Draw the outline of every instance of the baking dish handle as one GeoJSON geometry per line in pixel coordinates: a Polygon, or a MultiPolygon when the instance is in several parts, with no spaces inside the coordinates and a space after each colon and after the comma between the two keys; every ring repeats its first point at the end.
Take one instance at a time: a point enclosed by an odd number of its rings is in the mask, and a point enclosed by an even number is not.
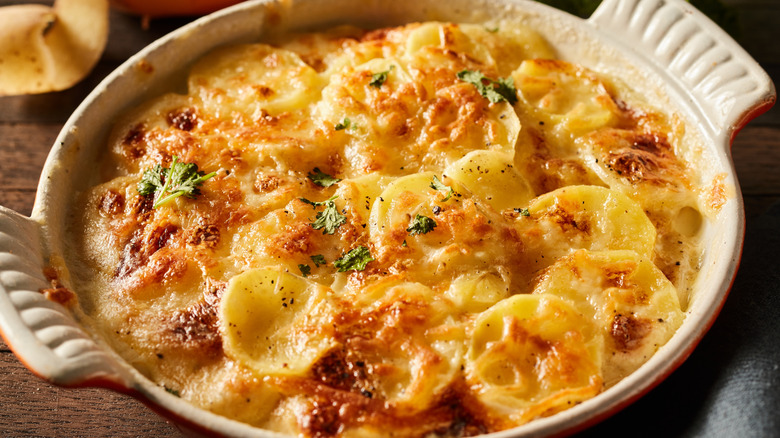
{"type": "Polygon", "coordinates": [[[32,219],[0,206],[0,331],[5,341],[22,363],[41,378],[61,386],[107,386],[120,390],[128,387],[128,375],[118,364],[116,360],[99,348],[96,342],[76,324],[69,310],[61,304],[47,299],[43,292],[52,289],[51,281],[46,278],[43,269],[49,264],[45,258],[42,244],[40,224],[32,219]]]}
{"type": "Polygon", "coordinates": [[[776,98],[775,88],[770,78],[757,62],[724,31],[703,14],[684,0],[603,0],[588,22],[616,43],[624,45],[637,55],[651,63],[657,70],[679,86],[679,90],[688,96],[692,104],[704,115],[703,120],[707,120],[712,133],[719,134],[725,131],[731,138],[749,121],[772,107],[776,98]]]}

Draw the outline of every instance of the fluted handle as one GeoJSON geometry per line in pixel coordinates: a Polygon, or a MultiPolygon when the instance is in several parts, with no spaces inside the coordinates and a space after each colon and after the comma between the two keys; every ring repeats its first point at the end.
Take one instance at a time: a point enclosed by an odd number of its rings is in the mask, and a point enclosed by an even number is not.
{"type": "Polygon", "coordinates": [[[48,261],[42,250],[39,224],[28,218],[6,208],[0,206],[0,331],[9,346],[23,363],[37,375],[53,383],[66,386],[87,385],[92,381],[109,382],[121,387],[127,387],[129,381],[115,360],[97,345],[74,321],[68,310],[62,305],[46,298],[42,291],[53,286],[43,273],[48,261]]]}
{"type": "Polygon", "coordinates": [[[726,130],[728,135],[732,135],[754,117],[767,110],[774,104],[776,97],[774,84],[766,73],[745,50],[724,31],[695,8],[683,0],[604,0],[588,21],[601,32],[647,60],[679,87],[680,91],[689,97],[694,107],[704,115],[710,131],[716,134],[726,130]]]}

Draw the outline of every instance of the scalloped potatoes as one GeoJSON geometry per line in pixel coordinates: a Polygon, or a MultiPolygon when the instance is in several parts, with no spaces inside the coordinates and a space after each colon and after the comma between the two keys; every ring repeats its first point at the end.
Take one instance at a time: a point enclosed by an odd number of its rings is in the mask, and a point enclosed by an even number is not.
{"type": "Polygon", "coordinates": [[[432,22],[371,31],[346,28],[288,37],[273,44],[253,44],[219,49],[196,63],[189,74],[189,94],[167,94],[127,114],[114,128],[102,166],[104,180],[84,194],[83,213],[73,228],[84,263],[75,279],[80,303],[90,321],[116,350],[148,377],[202,408],[263,428],[300,436],[388,436],[473,435],[510,428],[560,411],[594,396],[637,368],[668,341],[681,324],[698,256],[698,228],[702,226],[695,175],[674,151],[684,147],[673,117],[632,99],[625,85],[573,64],[553,59],[554,50],[529,29],[432,22]],[[174,157],[218,174],[201,185],[197,198],[182,197],[157,209],[135,190],[145,168],[170,165],[174,157]],[[677,226],[682,215],[691,226],[677,226]]]}

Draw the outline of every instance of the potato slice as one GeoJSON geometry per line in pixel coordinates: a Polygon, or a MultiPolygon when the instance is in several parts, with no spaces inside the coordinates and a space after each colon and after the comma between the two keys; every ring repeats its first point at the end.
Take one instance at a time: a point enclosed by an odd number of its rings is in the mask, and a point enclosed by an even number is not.
{"type": "Polygon", "coordinates": [[[435,401],[451,384],[458,374],[461,367],[466,334],[463,326],[451,317],[454,307],[430,288],[419,283],[389,279],[344,296],[346,300],[355,304],[355,308],[360,310],[359,324],[366,333],[376,333],[369,339],[358,339],[353,335],[347,342],[365,363],[365,368],[374,370],[371,382],[376,394],[388,403],[400,409],[421,409],[435,401]]]}
{"type": "Polygon", "coordinates": [[[637,202],[620,192],[597,186],[570,186],[541,195],[530,202],[528,209],[528,217],[522,219],[519,225],[524,235],[528,236],[527,254],[535,258],[535,264],[541,269],[575,248],[596,251],[600,250],[623,249],[633,250],[645,257],[652,257],[656,238],[656,231],[652,223],[637,202]]]}
{"type": "Polygon", "coordinates": [[[235,112],[256,118],[270,115],[275,116],[285,112],[302,110],[317,100],[322,85],[316,71],[310,67],[295,53],[263,44],[245,44],[218,48],[199,60],[191,70],[188,80],[190,94],[195,96],[205,112],[219,118],[231,118],[235,112]]]}
{"type": "Polygon", "coordinates": [[[523,129],[518,141],[516,162],[523,167],[525,172],[535,176],[537,181],[536,190],[546,191],[567,185],[582,184],[602,184],[597,175],[581,162],[581,147],[577,143],[580,138],[601,129],[619,125],[621,112],[612,96],[609,84],[593,72],[580,66],[553,59],[524,60],[520,67],[511,74],[518,92],[518,101],[515,106],[523,129]]]}
{"type": "Polygon", "coordinates": [[[484,201],[499,212],[507,209],[519,207],[525,205],[534,197],[534,193],[530,185],[523,175],[515,167],[511,156],[498,152],[486,150],[476,150],[469,153],[446,168],[444,174],[462,183],[471,193],[484,201]]]}
{"type": "Polygon", "coordinates": [[[380,236],[398,229],[403,230],[408,226],[410,219],[416,214],[431,215],[429,207],[436,199],[444,198],[444,195],[439,195],[436,190],[430,187],[435,175],[433,172],[422,172],[400,178],[389,183],[379,197],[380,202],[374,202],[371,209],[369,223],[372,236],[380,236]]]}
{"type": "Polygon", "coordinates": [[[496,65],[497,72],[500,77],[510,76],[513,71],[518,68],[523,61],[531,59],[556,59],[555,51],[541,35],[527,26],[514,22],[510,23],[497,23],[493,26],[489,25],[463,24],[459,25],[459,29],[473,41],[486,49],[493,60],[497,60],[496,65]]]}
{"type": "Polygon", "coordinates": [[[593,251],[579,250],[559,260],[545,273],[533,294],[556,295],[571,302],[580,314],[598,327],[605,339],[603,370],[605,383],[610,386],[640,366],[671,338],[682,323],[685,316],[681,309],[676,288],[652,262],[633,251],[593,251]]]}
{"type": "Polygon", "coordinates": [[[36,94],[67,89],[83,79],[93,69],[105,47],[108,35],[108,0],[57,0],[53,7],[38,5],[17,5],[0,8],[0,91],[0,95],[36,94]]]}
{"type": "MultiPolygon", "coordinates": [[[[441,284],[441,278],[453,278],[466,273],[494,273],[509,282],[517,282],[525,274],[520,268],[526,261],[522,242],[514,223],[509,222],[500,214],[476,197],[472,197],[466,188],[454,178],[434,179],[434,172],[423,172],[402,177],[390,182],[372,206],[368,227],[372,244],[372,253],[378,262],[404,266],[404,271],[408,273],[413,271],[419,281],[428,285],[441,284]],[[430,225],[432,220],[435,225],[428,228],[423,223],[430,225]]],[[[474,294],[466,289],[465,294],[474,294]]]]}
{"type": "Polygon", "coordinates": [[[467,272],[454,280],[444,294],[460,311],[477,314],[484,311],[498,302],[510,296],[510,287],[509,282],[497,273],[493,272],[467,272]]]}
{"type": "MultiPolygon", "coordinates": [[[[358,131],[367,131],[379,136],[392,136],[393,140],[398,141],[397,128],[390,121],[391,117],[386,112],[392,108],[385,108],[389,99],[403,99],[405,95],[398,89],[412,82],[412,78],[397,59],[389,58],[375,58],[356,66],[342,65],[342,70],[330,75],[330,83],[322,90],[322,100],[317,104],[316,114],[331,127],[342,124],[345,119],[350,120],[352,125],[343,128],[350,133],[359,127],[358,131]],[[383,74],[383,80],[375,82],[373,78],[383,74]]],[[[352,59],[346,56],[341,58],[352,59]]]]}
{"type": "Polygon", "coordinates": [[[518,423],[555,413],[595,395],[602,389],[600,371],[602,340],[593,324],[582,317],[570,303],[556,296],[518,294],[501,301],[484,312],[477,318],[465,362],[465,368],[468,381],[477,391],[477,397],[488,408],[511,418],[518,423]]]}
{"type": "Polygon", "coordinates": [[[424,67],[445,65],[456,71],[469,66],[463,59],[450,56],[453,52],[465,54],[469,63],[475,63],[480,66],[491,67],[497,64],[486,47],[462,31],[460,26],[448,23],[429,22],[421,25],[410,33],[406,43],[406,55],[418,65],[424,67]]]}
{"type": "Polygon", "coordinates": [[[317,328],[327,326],[324,322],[331,317],[329,305],[325,299],[327,291],[323,286],[286,272],[270,268],[261,268],[245,272],[231,279],[220,305],[220,323],[223,336],[223,344],[226,354],[259,375],[303,375],[316,360],[334,345],[332,337],[317,328]]]}
{"type": "Polygon", "coordinates": [[[619,110],[616,103],[611,96],[607,85],[594,73],[581,67],[560,60],[537,59],[524,61],[512,75],[520,97],[519,106],[525,111],[532,111],[561,137],[573,136],[577,137],[601,128],[613,126],[617,123],[619,110]]]}

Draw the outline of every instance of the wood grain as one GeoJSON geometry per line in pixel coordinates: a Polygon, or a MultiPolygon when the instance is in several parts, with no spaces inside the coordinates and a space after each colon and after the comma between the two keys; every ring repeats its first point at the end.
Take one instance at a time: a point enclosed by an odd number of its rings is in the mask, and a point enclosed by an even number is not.
{"type": "MultiPolygon", "coordinates": [[[[186,18],[153,21],[148,29],[143,29],[139,18],[112,12],[109,45],[96,70],[82,83],[70,90],[36,96],[0,97],[0,204],[27,215],[31,212],[38,180],[48,152],[61,127],[83,98],[115,67],[147,44],[190,20],[186,18]]],[[[0,437],[163,437],[185,436],[172,425],[132,398],[101,389],[69,389],[52,386],[33,375],[20,363],[4,343],[0,340],[0,437]]],[[[738,135],[732,149],[735,165],[745,199],[749,227],[751,218],[762,214],[769,205],[780,201],[780,109],[776,108],[755,120],[738,135]]],[[[776,80],[780,78],[780,33],[777,29],[780,22],[780,3],[775,0],[725,0],[724,3],[737,7],[742,30],[738,40],[776,80]]],[[[16,3],[10,0],[0,0],[0,6],[16,3]]]]}
{"type": "Polygon", "coordinates": [[[745,201],[746,215],[749,219],[758,216],[766,211],[769,206],[776,202],[780,201],[780,137],[780,123],[776,125],[756,126],[749,125],[738,134],[732,146],[732,154],[738,178],[745,201]]]}
{"type": "Polygon", "coordinates": [[[778,127],[766,126],[749,126],[737,135],[732,147],[732,154],[743,194],[747,196],[753,196],[780,195],[780,170],[777,165],[780,161],[780,147],[778,147],[778,127]]]}
{"type": "Polygon", "coordinates": [[[140,403],[127,396],[107,390],[95,388],[69,389],[49,385],[31,373],[10,353],[3,342],[0,346],[0,388],[3,394],[0,400],[0,437],[44,437],[67,436],[118,437],[182,436],[176,428],[140,403]]]}
{"type": "Polygon", "coordinates": [[[2,150],[0,150],[0,185],[3,189],[22,190],[35,190],[38,180],[49,150],[63,124],[57,123],[0,123],[0,138],[2,138],[2,150]]]}

